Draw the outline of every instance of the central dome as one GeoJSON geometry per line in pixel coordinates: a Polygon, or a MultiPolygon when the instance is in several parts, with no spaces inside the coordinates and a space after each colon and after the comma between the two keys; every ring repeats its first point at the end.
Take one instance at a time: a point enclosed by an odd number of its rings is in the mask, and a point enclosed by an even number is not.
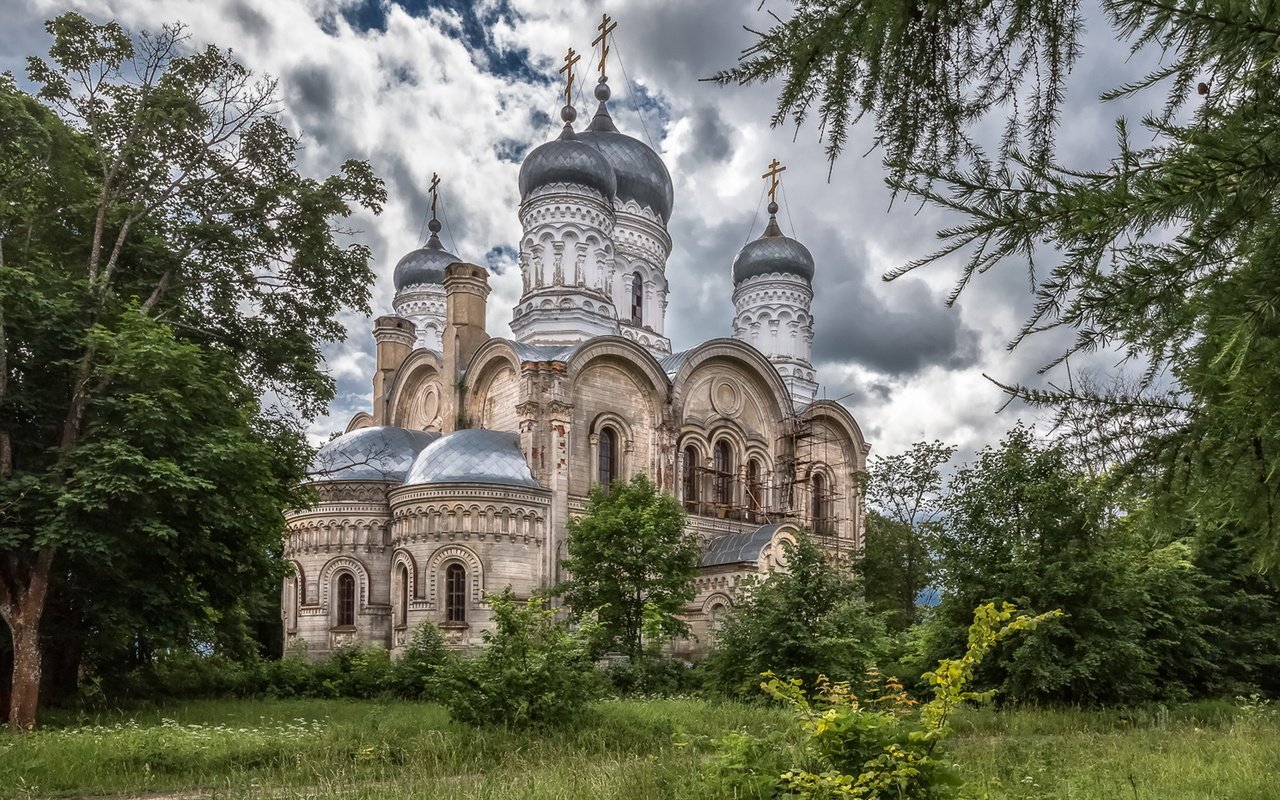
{"type": "Polygon", "coordinates": [[[600,102],[598,109],[588,128],[577,135],[578,140],[595,146],[608,160],[617,175],[617,198],[624,202],[630,200],[651,209],[665,222],[669,221],[673,210],[674,196],[671,177],[663,161],[653,149],[639,140],[618,131],[607,110],[606,102],[609,97],[608,85],[602,82],[596,86],[595,95],[600,102]]]}
{"type": "Polygon", "coordinates": [[[607,159],[595,148],[579,140],[570,127],[573,116],[572,107],[566,107],[562,114],[567,123],[559,137],[536,148],[525,158],[520,170],[518,183],[522,201],[538,188],[555,183],[579,184],[594,189],[604,196],[607,202],[612,203],[617,187],[615,172],[607,159]]]}

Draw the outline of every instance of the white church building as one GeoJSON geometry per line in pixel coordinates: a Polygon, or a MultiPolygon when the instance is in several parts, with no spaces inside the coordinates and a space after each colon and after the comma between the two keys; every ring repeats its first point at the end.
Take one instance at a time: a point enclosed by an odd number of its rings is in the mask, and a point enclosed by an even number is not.
{"type": "Polygon", "coordinates": [[[599,109],[580,130],[572,106],[564,107],[562,134],[528,153],[519,172],[522,293],[512,312],[513,340],[486,332],[487,271],[442,247],[434,211],[428,243],[402,257],[394,269],[394,312],[373,321],[376,355],[372,406],[318,452],[312,477],[319,500],[313,508],[289,511],[285,555],[295,570],[282,589],[286,648],[301,640],[314,657],[355,642],[401,649],[413,627],[425,621],[439,626],[451,647],[474,646],[491,623],[485,596],[510,586],[521,599],[562,581],[569,521],[584,511],[590,488],[644,473],[685,506],[688,526],[703,545],[695,598],[683,612],[694,633],[676,652],[694,656],[710,642],[718,616],[737,601],[738,583],[746,575],[786,567],[781,544],[806,527],[835,558],[860,548],[864,513],[857,488],[869,448],[851,412],[839,403],[816,399],[819,384],[810,357],[815,322],[810,310],[816,266],[806,246],[782,233],[776,219],[777,162],[770,166],[769,222],[724,268],[733,272],[732,333],[674,352],[665,333],[673,188],[665,163],[647,144],[617,129],[609,113],[610,87],[603,75],[594,90],[599,109]]]}

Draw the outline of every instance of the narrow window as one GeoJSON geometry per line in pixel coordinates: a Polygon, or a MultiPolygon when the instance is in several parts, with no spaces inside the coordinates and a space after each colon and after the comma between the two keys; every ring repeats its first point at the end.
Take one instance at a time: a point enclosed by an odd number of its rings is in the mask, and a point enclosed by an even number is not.
{"type": "Polygon", "coordinates": [[[760,463],[757,459],[752,459],[748,462],[747,473],[748,499],[748,513],[751,521],[758,521],[762,518],[764,510],[760,463]]]}
{"type": "Polygon", "coordinates": [[[812,514],[814,531],[818,533],[827,533],[829,519],[829,500],[825,478],[822,474],[813,474],[812,479],[812,514]]]}
{"type": "Polygon", "coordinates": [[[466,570],[460,563],[452,563],[446,568],[445,617],[447,622],[460,623],[466,623],[466,570]]]}
{"type": "Polygon", "coordinates": [[[714,450],[713,457],[715,475],[714,488],[716,502],[721,505],[728,505],[731,501],[731,483],[733,466],[729,443],[722,439],[716,443],[714,450]]]}
{"type": "Polygon", "coordinates": [[[399,570],[398,580],[399,586],[399,603],[398,624],[403,625],[407,625],[407,614],[409,594],[409,575],[407,567],[401,563],[399,570]]]}
{"type": "Polygon", "coordinates": [[[298,587],[299,582],[297,578],[291,578],[286,581],[286,597],[284,598],[285,608],[285,624],[286,630],[296,630],[297,626],[297,609],[298,587]]]}
{"type": "Polygon", "coordinates": [[[598,482],[606,488],[610,487],[617,475],[616,455],[617,445],[615,431],[611,428],[605,427],[600,430],[598,438],[598,482]]]}
{"type": "Polygon", "coordinates": [[[682,479],[684,500],[687,509],[692,510],[696,507],[699,497],[697,476],[698,458],[697,450],[691,446],[687,446],[684,451],[684,458],[682,468],[682,479]]]}
{"type": "Polygon", "coordinates": [[[636,272],[632,277],[631,300],[631,323],[639,328],[643,323],[643,282],[640,273],[636,272]]]}
{"type": "Polygon", "coordinates": [[[337,626],[353,626],[355,622],[355,597],[356,593],[354,576],[349,573],[343,573],[338,577],[337,586],[337,626]]]}

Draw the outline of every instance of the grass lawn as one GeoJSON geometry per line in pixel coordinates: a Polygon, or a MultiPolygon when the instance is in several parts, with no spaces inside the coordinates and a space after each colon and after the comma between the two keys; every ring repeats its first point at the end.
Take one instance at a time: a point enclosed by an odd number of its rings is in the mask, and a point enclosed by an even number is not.
{"type": "MultiPolygon", "coordinates": [[[[777,710],[689,700],[608,702],[600,705],[587,724],[546,736],[475,730],[451,724],[442,708],[424,703],[298,700],[294,701],[205,701],[92,718],[50,713],[43,731],[24,736],[0,735],[0,798],[101,795],[163,797],[543,798],[706,798],[724,796],[699,777],[706,748],[676,745],[672,734],[712,735],[743,728],[759,733],[788,726],[786,716],[777,710]]],[[[1280,797],[1280,714],[1264,709],[1243,709],[1224,703],[1137,712],[1022,711],[969,713],[959,721],[951,751],[979,795],[994,798],[1131,798],[1157,800],[1280,797]]]]}

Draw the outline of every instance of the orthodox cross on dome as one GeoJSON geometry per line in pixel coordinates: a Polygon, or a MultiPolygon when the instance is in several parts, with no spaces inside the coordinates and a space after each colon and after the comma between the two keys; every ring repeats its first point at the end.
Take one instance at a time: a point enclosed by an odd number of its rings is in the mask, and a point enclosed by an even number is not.
{"type": "Polygon", "coordinates": [[[440,182],[438,174],[433,172],[429,188],[429,192],[431,196],[431,215],[433,221],[437,218],[438,186],[440,182]]]}
{"type": "Polygon", "coordinates": [[[767,171],[760,177],[770,180],[770,186],[768,192],[771,203],[776,203],[776,194],[779,184],[778,176],[788,168],[781,166],[780,162],[774,158],[767,171]]]}
{"type": "Polygon", "coordinates": [[[617,23],[611,19],[607,13],[602,15],[602,19],[597,29],[601,32],[592,42],[592,46],[600,45],[600,60],[599,65],[600,79],[602,82],[606,80],[606,61],[609,50],[607,39],[612,32],[617,27],[617,23]]]}
{"type": "Polygon", "coordinates": [[[567,73],[566,79],[565,96],[565,106],[572,106],[572,90],[575,77],[573,70],[574,66],[580,59],[580,55],[576,53],[572,47],[569,47],[565,57],[565,64],[560,68],[559,72],[563,74],[567,73]]]}

